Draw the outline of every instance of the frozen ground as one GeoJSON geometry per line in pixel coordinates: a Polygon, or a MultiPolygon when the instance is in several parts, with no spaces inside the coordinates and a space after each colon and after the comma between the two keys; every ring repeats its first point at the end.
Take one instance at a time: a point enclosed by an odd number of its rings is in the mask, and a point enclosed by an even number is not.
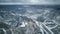
{"type": "Polygon", "coordinates": [[[60,9],[59,8],[55,9],[57,8],[48,7],[50,8],[45,7],[38,5],[40,6],[36,5],[38,6],[32,5],[33,6],[25,5],[21,5],[17,6],[13,5],[15,6],[9,5],[11,6],[5,5],[7,6],[0,6],[0,34],[60,34],[60,9]]]}

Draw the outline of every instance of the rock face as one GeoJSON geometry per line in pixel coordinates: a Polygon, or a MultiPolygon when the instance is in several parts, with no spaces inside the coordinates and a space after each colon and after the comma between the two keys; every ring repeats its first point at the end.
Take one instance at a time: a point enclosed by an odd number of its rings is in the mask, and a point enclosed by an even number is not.
{"type": "Polygon", "coordinates": [[[19,6],[20,7],[16,6],[12,7],[13,6],[7,7],[7,4],[4,8],[4,5],[3,8],[0,8],[1,9],[0,12],[0,34],[60,34],[59,31],[60,33],[59,29],[60,31],[60,26],[59,28],[60,24],[60,21],[59,23],[60,19],[59,16],[60,18],[60,10],[59,10],[52,8],[42,8],[44,7],[40,8],[38,7],[42,7],[37,5],[38,6],[31,5],[33,6],[21,6],[23,7],[19,6]]]}

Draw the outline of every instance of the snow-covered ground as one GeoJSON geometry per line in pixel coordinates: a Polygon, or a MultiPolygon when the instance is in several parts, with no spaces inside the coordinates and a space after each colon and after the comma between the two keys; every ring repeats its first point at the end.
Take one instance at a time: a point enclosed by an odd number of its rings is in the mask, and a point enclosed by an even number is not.
{"type": "Polygon", "coordinates": [[[12,7],[13,6],[9,7],[5,6],[2,8],[0,8],[0,29],[4,31],[1,32],[0,30],[0,33],[4,32],[6,34],[56,34],[56,33],[60,34],[59,31],[60,33],[59,29],[60,31],[60,25],[59,27],[60,23],[60,10],[59,10],[52,8],[42,8],[44,7],[40,8],[37,6],[33,7],[35,6],[31,7],[32,6],[26,6],[12,7]],[[37,9],[37,7],[38,7],[38,8],[37,9]]]}

